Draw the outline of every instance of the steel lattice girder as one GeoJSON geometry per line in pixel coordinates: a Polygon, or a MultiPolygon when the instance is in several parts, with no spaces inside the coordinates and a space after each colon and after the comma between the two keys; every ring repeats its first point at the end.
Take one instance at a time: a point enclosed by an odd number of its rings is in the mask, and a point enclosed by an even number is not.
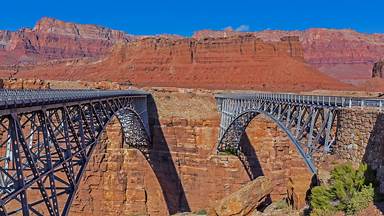
{"type": "Polygon", "coordinates": [[[147,101],[148,93],[136,91],[66,91],[62,90],[44,91],[6,91],[2,90],[0,94],[0,153],[0,215],[22,214],[27,215],[67,215],[80,181],[93,150],[98,142],[106,126],[115,115],[121,123],[126,146],[139,149],[147,156],[151,147],[147,108],[147,101]],[[38,96],[40,92],[44,96],[38,96]]]}
{"type": "Polygon", "coordinates": [[[334,141],[335,143],[338,112],[338,108],[355,106],[366,107],[377,107],[382,109],[384,104],[384,100],[380,99],[371,99],[325,96],[282,94],[268,93],[240,94],[230,93],[232,94],[222,94],[216,95],[218,109],[221,114],[220,130],[217,148],[217,152],[229,150],[235,152],[240,158],[242,155],[242,150],[239,144],[246,128],[253,118],[260,114],[262,114],[273,120],[288,136],[295,146],[299,153],[306,163],[311,172],[316,173],[317,171],[314,162],[313,156],[316,152],[327,153],[331,152],[334,141]]]}

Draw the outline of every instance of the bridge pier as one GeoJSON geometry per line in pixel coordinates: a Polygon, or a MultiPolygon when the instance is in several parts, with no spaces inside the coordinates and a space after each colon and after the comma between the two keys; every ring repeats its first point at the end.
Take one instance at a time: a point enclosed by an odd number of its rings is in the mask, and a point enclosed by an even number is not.
{"type": "Polygon", "coordinates": [[[352,109],[341,109],[339,112],[339,117],[336,144],[334,146],[334,152],[337,158],[355,163],[366,162],[377,174],[377,179],[380,183],[380,192],[384,193],[384,112],[374,108],[354,108],[352,109]]]}

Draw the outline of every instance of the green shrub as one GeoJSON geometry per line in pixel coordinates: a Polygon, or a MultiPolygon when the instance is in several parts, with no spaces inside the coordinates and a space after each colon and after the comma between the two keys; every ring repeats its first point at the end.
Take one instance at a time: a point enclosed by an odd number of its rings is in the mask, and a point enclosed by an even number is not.
{"type": "Polygon", "coordinates": [[[194,213],[197,215],[207,215],[207,211],[204,209],[202,209],[197,211],[194,213]]]}
{"type": "Polygon", "coordinates": [[[368,171],[367,165],[363,164],[358,167],[358,169],[354,169],[351,164],[343,164],[335,167],[331,172],[331,177],[327,185],[314,187],[312,190],[310,205],[313,210],[311,215],[323,216],[331,214],[337,211],[342,211],[349,215],[354,214],[360,210],[368,207],[369,203],[373,201],[374,193],[374,188],[365,175],[368,171]]]}
{"type": "Polygon", "coordinates": [[[280,200],[276,202],[275,205],[275,209],[285,209],[289,207],[287,201],[285,200],[280,200]]]}
{"type": "Polygon", "coordinates": [[[314,187],[311,192],[311,206],[313,209],[322,210],[335,210],[335,209],[331,202],[334,198],[333,194],[330,192],[328,187],[324,186],[316,186],[318,187],[314,187]]]}
{"type": "Polygon", "coordinates": [[[345,211],[347,215],[351,215],[357,213],[359,210],[364,209],[368,207],[369,203],[373,201],[374,191],[374,190],[372,187],[368,186],[364,186],[360,192],[356,193],[356,195],[352,197],[348,204],[345,207],[344,211],[345,211]]]}
{"type": "Polygon", "coordinates": [[[313,209],[311,213],[311,216],[332,216],[336,214],[336,211],[335,210],[327,209],[313,209]]]}

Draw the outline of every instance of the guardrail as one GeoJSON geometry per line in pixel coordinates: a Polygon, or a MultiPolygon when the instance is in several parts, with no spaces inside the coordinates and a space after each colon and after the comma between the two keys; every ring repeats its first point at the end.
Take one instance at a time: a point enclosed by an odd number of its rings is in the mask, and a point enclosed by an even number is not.
{"type": "Polygon", "coordinates": [[[384,106],[384,99],[376,98],[351,97],[335,96],[313,95],[304,95],[285,93],[226,93],[224,94],[217,94],[215,98],[222,99],[228,99],[251,100],[263,100],[275,102],[281,102],[312,105],[332,107],[377,107],[383,110],[384,106]]]}
{"type": "Polygon", "coordinates": [[[143,91],[131,90],[66,90],[62,89],[54,90],[6,90],[2,89],[0,92],[0,109],[4,109],[18,107],[23,107],[39,105],[45,105],[49,104],[62,103],[73,102],[85,100],[98,99],[111,97],[126,96],[145,96],[149,94],[143,91]]]}

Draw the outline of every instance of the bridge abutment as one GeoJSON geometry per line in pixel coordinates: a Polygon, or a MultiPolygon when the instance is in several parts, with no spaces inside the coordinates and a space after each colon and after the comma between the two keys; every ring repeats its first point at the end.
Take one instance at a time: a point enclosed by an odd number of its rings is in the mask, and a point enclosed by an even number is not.
{"type": "Polygon", "coordinates": [[[380,192],[384,192],[384,112],[374,108],[355,108],[351,109],[339,109],[338,127],[335,146],[334,144],[334,152],[338,159],[346,160],[356,164],[362,162],[367,163],[377,174],[377,179],[380,183],[380,192]]]}

